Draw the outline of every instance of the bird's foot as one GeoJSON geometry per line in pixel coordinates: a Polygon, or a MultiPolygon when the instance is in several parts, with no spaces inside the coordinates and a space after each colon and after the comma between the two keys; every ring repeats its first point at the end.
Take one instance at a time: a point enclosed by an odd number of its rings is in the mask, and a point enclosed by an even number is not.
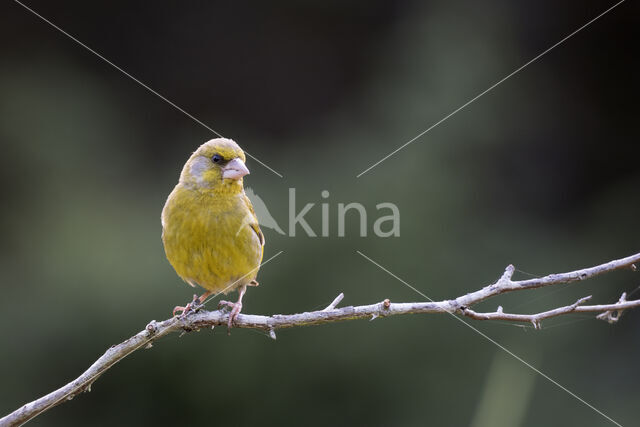
{"type": "Polygon", "coordinates": [[[242,303],[243,302],[239,301],[235,303],[229,301],[221,300],[218,305],[219,308],[226,306],[231,308],[231,311],[229,315],[228,322],[228,334],[230,334],[230,330],[233,326],[233,323],[241,311],[242,307],[242,303]]]}
{"type": "Polygon", "coordinates": [[[253,280],[246,285],[248,286],[255,287],[259,286],[259,282],[254,279],[255,280],[253,280]]]}
{"type": "Polygon", "coordinates": [[[242,308],[242,299],[246,291],[247,285],[243,285],[238,288],[238,295],[239,293],[238,299],[235,303],[223,300],[219,301],[218,307],[220,308],[223,306],[231,307],[232,309],[229,315],[228,322],[228,335],[230,335],[230,331],[233,325],[233,323],[236,319],[242,308]]]}
{"type": "Polygon", "coordinates": [[[202,307],[202,303],[203,297],[198,298],[198,296],[194,294],[192,302],[189,303],[185,306],[178,306],[174,307],[173,312],[174,318],[177,314],[181,313],[180,318],[184,318],[191,312],[196,312],[202,307]]]}

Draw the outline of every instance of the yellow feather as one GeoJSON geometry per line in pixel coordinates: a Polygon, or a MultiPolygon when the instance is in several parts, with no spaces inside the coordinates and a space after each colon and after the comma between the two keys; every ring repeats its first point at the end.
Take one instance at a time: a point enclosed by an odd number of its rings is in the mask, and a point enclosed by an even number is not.
{"type": "Polygon", "coordinates": [[[231,140],[220,138],[204,143],[185,164],[179,182],[169,196],[162,212],[163,233],[162,237],[167,258],[179,276],[191,285],[197,284],[209,291],[226,293],[246,284],[255,279],[263,254],[264,239],[251,204],[244,192],[242,179],[222,178],[224,168],[211,160],[215,154],[223,158],[222,162],[228,162],[236,158],[244,161],[244,152],[231,140]]]}

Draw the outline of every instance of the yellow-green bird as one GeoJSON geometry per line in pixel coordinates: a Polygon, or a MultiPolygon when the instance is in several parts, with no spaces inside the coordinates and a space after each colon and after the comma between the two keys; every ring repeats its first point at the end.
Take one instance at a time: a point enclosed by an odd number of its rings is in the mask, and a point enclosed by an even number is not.
{"type": "Polygon", "coordinates": [[[228,322],[229,329],[241,310],[243,297],[247,286],[257,286],[255,279],[262,259],[265,240],[250,201],[244,192],[243,177],[250,173],[245,164],[245,153],[232,139],[218,138],[204,143],[193,153],[184,166],[178,183],[167,199],[161,217],[163,230],[162,237],[167,258],[179,276],[192,286],[200,285],[206,292],[184,307],[174,307],[174,315],[179,311],[185,315],[212,293],[226,293],[238,289],[239,297],[236,303],[221,300],[220,304],[232,307],[228,322]]]}

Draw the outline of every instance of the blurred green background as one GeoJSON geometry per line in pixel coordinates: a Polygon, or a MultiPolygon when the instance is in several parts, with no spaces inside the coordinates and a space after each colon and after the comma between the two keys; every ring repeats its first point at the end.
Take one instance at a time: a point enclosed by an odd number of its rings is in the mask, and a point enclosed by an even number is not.
{"type": "MultiPolygon", "coordinates": [[[[355,253],[358,249],[434,299],[452,298],[494,281],[508,263],[515,263],[520,278],[589,266],[637,252],[640,172],[638,165],[638,4],[627,2],[360,178],[357,174],[613,4],[599,1],[559,4],[555,2],[311,2],[307,3],[217,2],[32,2],[28,5],[284,175],[283,180],[249,159],[250,176],[244,181],[263,199],[282,227],[287,225],[288,188],[296,188],[298,205],[317,203],[306,219],[319,234],[321,191],[329,190],[331,237],[282,236],[266,229],[266,257],[285,252],[259,272],[260,287],[248,290],[243,311],[258,314],[287,313],[323,308],[341,291],[346,305],[423,299],[355,253]],[[347,238],[336,238],[337,203],[360,202],[369,209],[369,231],[376,217],[375,204],[393,201],[401,210],[400,238],[359,237],[357,220],[347,223],[347,238]]],[[[160,237],[160,211],[191,151],[214,135],[12,1],[0,5],[0,175],[1,181],[0,298],[0,413],[6,413],[74,379],[110,346],[141,330],[149,320],[169,318],[173,306],[187,302],[194,292],[175,275],[165,258],[160,237]]],[[[466,425],[481,426],[608,425],[604,418],[447,315],[415,315],[279,331],[277,342],[256,331],[219,329],[168,337],[120,362],[94,384],[93,390],[34,419],[32,425],[159,425],[165,424],[296,425],[466,425]]],[[[547,320],[541,332],[500,322],[470,322],[478,328],[625,426],[637,418],[640,347],[640,312],[628,312],[615,327],[582,314],[547,320]]],[[[593,294],[595,302],[608,303],[640,286],[639,274],[627,271],[572,285],[507,295],[487,301],[477,308],[533,312],[574,302],[578,297],[593,294]]]]}

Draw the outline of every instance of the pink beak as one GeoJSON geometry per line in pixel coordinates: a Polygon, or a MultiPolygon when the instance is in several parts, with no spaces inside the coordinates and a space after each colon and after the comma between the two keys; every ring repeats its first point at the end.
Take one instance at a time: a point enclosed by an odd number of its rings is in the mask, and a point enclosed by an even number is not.
{"type": "Polygon", "coordinates": [[[244,163],[240,158],[235,158],[228,162],[222,169],[223,173],[222,174],[223,179],[233,179],[237,180],[250,173],[248,169],[244,163]]]}

